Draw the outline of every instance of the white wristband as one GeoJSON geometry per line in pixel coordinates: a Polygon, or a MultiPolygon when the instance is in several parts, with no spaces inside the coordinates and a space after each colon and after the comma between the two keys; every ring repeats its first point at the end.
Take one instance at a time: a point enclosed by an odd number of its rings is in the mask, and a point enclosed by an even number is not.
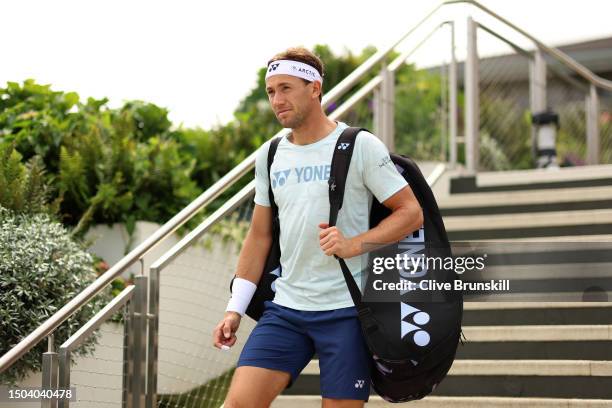
{"type": "Polygon", "coordinates": [[[245,279],[236,277],[233,282],[232,287],[232,295],[225,310],[236,312],[243,316],[257,288],[257,285],[250,281],[245,279]]]}

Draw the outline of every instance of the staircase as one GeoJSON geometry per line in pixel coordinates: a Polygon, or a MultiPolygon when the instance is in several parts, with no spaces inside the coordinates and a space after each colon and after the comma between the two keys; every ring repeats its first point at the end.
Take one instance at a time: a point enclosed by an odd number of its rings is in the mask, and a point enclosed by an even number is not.
{"type": "MultiPolygon", "coordinates": [[[[463,325],[467,343],[459,348],[457,358],[449,374],[432,395],[422,400],[409,403],[416,407],[472,408],[541,407],[612,407],[612,302],[581,302],[583,293],[547,293],[546,298],[554,301],[517,301],[510,296],[502,302],[466,302],[463,325]]],[[[451,241],[470,240],[491,240],[507,242],[612,242],[612,166],[594,166],[554,171],[533,170],[498,173],[482,173],[475,177],[457,177],[447,172],[434,187],[451,241]]],[[[596,263],[574,258],[570,253],[562,262],[537,268],[537,274],[528,264],[493,268],[500,276],[544,282],[552,278],[579,281],[586,278],[593,279],[609,291],[612,278],[612,254],[606,254],[596,263]]],[[[276,400],[272,407],[320,407],[318,362],[314,359],[305,369],[294,385],[276,400]]],[[[367,406],[392,406],[373,393],[367,406]]]]}

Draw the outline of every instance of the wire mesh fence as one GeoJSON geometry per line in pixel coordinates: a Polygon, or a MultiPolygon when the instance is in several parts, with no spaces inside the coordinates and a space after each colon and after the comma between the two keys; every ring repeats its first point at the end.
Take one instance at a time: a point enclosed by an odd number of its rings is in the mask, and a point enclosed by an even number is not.
{"type": "Polygon", "coordinates": [[[71,407],[81,408],[98,407],[102,408],[121,407],[125,389],[123,381],[124,368],[127,363],[124,359],[125,343],[124,323],[125,319],[121,320],[117,318],[103,324],[96,332],[97,343],[90,354],[76,358],[70,372],[71,386],[75,388],[76,394],[76,402],[70,402],[71,407]]]}
{"type": "Polygon", "coordinates": [[[600,100],[599,129],[600,131],[600,163],[605,164],[612,164],[612,92],[600,91],[600,100]]]}
{"type": "Polygon", "coordinates": [[[219,407],[224,401],[238,356],[254,324],[250,317],[243,318],[237,336],[238,342],[228,351],[220,350],[212,346],[212,331],[223,316],[229,295],[229,284],[234,273],[240,248],[249,226],[253,208],[252,194],[246,200],[182,253],[160,272],[158,378],[158,407],[191,407],[198,408],[219,407]]]}
{"type": "MultiPolygon", "coordinates": [[[[530,68],[530,58],[506,44],[502,43],[506,51],[504,55],[480,59],[479,68],[479,96],[480,128],[479,151],[480,158],[479,169],[486,171],[494,171],[529,168],[533,166],[531,147],[530,108],[529,72],[530,68]]],[[[479,37],[490,35],[485,32],[479,32],[479,37]]]]}
{"type": "MultiPolygon", "coordinates": [[[[532,114],[542,113],[532,111],[532,91],[530,87],[533,80],[538,81],[533,76],[533,52],[526,52],[506,44],[506,52],[499,56],[479,58],[479,119],[480,123],[479,146],[480,159],[479,170],[492,171],[535,168],[537,130],[532,125],[532,114]]],[[[559,119],[559,125],[556,131],[555,146],[558,166],[578,166],[587,164],[587,100],[590,91],[589,84],[554,58],[545,55],[546,67],[545,106],[544,110],[557,114],[559,119]]],[[[610,163],[612,159],[610,136],[610,112],[612,104],[609,92],[598,90],[599,100],[598,124],[600,141],[599,148],[599,163],[610,163]]],[[[490,34],[481,29],[478,34],[479,39],[490,34]]]]}
{"type": "Polygon", "coordinates": [[[547,104],[550,110],[559,115],[559,128],[557,133],[556,146],[558,162],[561,166],[574,166],[586,164],[586,131],[587,127],[586,122],[586,98],[589,94],[589,86],[585,81],[577,77],[556,61],[549,59],[547,63],[547,104]]]}

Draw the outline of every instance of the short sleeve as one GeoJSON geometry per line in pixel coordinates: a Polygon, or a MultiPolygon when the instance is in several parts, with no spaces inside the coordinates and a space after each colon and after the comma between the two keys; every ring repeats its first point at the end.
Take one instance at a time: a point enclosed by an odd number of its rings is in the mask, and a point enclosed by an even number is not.
{"type": "Polygon", "coordinates": [[[362,176],[364,181],[365,186],[369,189],[379,202],[383,202],[409,184],[399,172],[392,161],[388,150],[382,141],[371,133],[362,131],[358,134],[356,148],[358,147],[360,152],[362,176]]]}
{"type": "Polygon", "coordinates": [[[270,141],[266,141],[258,151],[256,156],[255,173],[255,192],[254,203],[263,206],[270,207],[269,192],[269,179],[267,167],[267,158],[270,145],[270,141]]]}

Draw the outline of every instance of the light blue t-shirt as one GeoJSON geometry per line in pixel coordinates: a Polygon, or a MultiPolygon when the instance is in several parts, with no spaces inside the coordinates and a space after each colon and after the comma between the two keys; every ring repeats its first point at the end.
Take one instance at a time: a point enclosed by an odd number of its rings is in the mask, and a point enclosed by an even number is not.
{"type": "MultiPolygon", "coordinates": [[[[325,255],[319,244],[319,223],[328,223],[330,210],[327,181],[329,177],[334,147],[341,132],[348,126],[340,121],[336,128],[327,136],[314,143],[303,145],[292,144],[285,136],[280,142],[271,168],[273,193],[279,209],[280,227],[281,275],[276,281],[274,303],[299,310],[314,311],[337,309],[354,305],[347,287],[338,262],[334,257],[325,255]]],[[[388,150],[380,139],[368,132],[361,131],[357,136],[347,178],[343,205],[339,212],[336,226],[347,239],[369,230],[369,214],[373,194],[381,203],[407,185],[405,179],[400,175],[390,158],[388,150]]],[[[254,200],[256,204],[269,207],[267,160],[270,141],[267,141],[256,157],[256,191],[254,200]]],[[[361,256],[344,259],[356,280],[360,286],[361,256]]]]}

